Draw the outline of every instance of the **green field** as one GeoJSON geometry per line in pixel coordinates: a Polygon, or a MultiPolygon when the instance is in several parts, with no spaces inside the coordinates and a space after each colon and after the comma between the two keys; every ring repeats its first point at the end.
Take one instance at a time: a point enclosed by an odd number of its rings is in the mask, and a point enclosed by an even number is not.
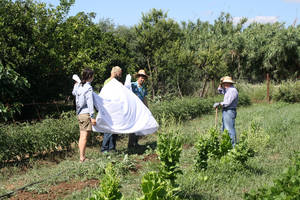
{"type": "MultiPolygon", "coordinates": [[[[296,152],[300,152],[300,104],[278,103],[270,104],[255,104],[251,106],[239,108],[236,123],[237,134],[247,129],[254,123],[263,133],[270,136],[270,140],[255,155],[247,161],[246,166],[242,168],[231,165],[219,165],[218,161],[210,161],[206,171],[195,171],[194,164],[196,152],[195,145],[201,135],[206,133],[208,129],[215,126],[215,115],[212,114],[174,125],[179,128],[184,140],[183,150],[181,154],[180,164],[183,174],[178,177],[177,182],[180,187],[180,199],[242,199],[245,192],[273,184],[273,180],[279,177],[285,168],[291,165],[291,159],[296,152]]],[[[155,152],[157,135],[144,136],[140,141],[141,147],[133,151],[127,151],[126,147],[128,138],[124,136],[119,139],[117,143],[118,152],[103,155],[99,152],[100,144],[92,145],[87,149],[87,156],[93,160],[80,164],[78,160],[77,147],[71,152],[62,152],[61,154],[31,159],[25,165],[15,164],[1,168],[0,185],[0,195],[7,193],[28,184],[41,180],[44,182],[27,187],[25,191],[14,194],[11,199],[87,199],[96,188],[103,177],[106,163],[113,162],[119,176],[121,185],[121,191],[125,199],[136,199],[142,196],[141,187],[141,179],[145,173],[158,170],[160,162],[155,152]]],[[[218,128],[221,124],[221,115],[219,112],[219,120],[218,128]]]]}

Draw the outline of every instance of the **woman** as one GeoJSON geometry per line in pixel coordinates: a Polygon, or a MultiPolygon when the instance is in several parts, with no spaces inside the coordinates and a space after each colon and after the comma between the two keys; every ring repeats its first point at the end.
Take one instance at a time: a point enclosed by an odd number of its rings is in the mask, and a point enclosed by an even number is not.
{"type": "Polygon", "coordinates": [[[87,138],[89,134],[92,130],[92,125],[96,125],[96,120],[95,120],[93,96],[93,89],[91,85],[92,80],[93,82],[94,75],[94,71],[90,69],[86,69],[85,68],[82,74],[82,78],[80,83],[76,82],[73,89],[72,94],[75,96],[76,100],[76,112],[79,124],[80,132],[80,136],[78,144],[79,149],[80,153],[80,162],[84,162],[86,159],[85,152],[87,140],[87,138]]]}

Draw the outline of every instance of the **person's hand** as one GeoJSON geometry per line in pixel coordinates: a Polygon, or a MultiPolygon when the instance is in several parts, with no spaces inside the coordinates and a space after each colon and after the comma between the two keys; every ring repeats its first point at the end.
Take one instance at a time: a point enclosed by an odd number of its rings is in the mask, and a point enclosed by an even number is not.
{"type": "Polygon", "coordinates": [[[215,108],[221,105],[220,104],[219,102],[215,103],[214,102],[213,108],[215,108]]]}
{"type": "Polygon", "coordinates": [[[92,118],[91,117],[91,122],[94,127],[96,124],[96,119],[92,118]]]}

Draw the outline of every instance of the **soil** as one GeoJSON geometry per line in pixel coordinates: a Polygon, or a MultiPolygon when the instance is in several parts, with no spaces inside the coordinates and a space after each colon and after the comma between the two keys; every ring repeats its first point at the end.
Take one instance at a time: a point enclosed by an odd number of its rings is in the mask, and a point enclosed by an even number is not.
{"type": "Polygon", "coordinates": [[[153,162],[158,161],[160,161],[158,159],[158,155],[154,153],[155,154],[145,155],[144,159],[143,157],[143,161],[146,161],[144,162],[149,161],[155,161],[153,162]]]}
{"type": "Polygon", "coordinates": [[[48,193],[39,194],[34,192],[22,191],[19,192],[15,195],[10,198],[12,200],[52,200],[64,197],[71,194],[75,191],[81,190],[85,188],[86,187],[97,187],[99,184],[99,180],[86,180],[88,181],[80,182],[82,181],[74,182],[64,182],[57,185],[53,186],[49,189],[48,193]]]}

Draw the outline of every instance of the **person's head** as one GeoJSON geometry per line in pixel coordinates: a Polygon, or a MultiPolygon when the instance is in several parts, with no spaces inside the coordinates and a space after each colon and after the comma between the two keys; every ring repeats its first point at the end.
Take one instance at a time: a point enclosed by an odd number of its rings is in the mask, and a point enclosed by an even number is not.
{"type": "Polygon", "coordinates": [[[231,87],[235,82],[233,81],[231,77],[227,76],[223,77],[222,76],[221,81],[222,87],[227,88],[231,87]]]}
{"type": "Polygon", "coordinates": [[[122,69],[118,66],[116,66],[112,68],[111,73],[111,78],[116,78],[117,80],[121,80],[120,79],[122,76],[122,69]]]}
{"type": "Polygon", "coordinates": [[[136,78],[139,85],[143,85],[143,83],[147,80],[148,76],[145,71],[146,70],[141,69],[141,71],[140,69],[136,75],[136,78]]]}
{"type": "Polygon", "coordinates": [[[82,78],[81,83],[82,85],[86,83],[87,82],[92,82],[94,77],[94,71],[92,69],[88,68],[87,68],[83,70],[82,74],[82,78]]]}

